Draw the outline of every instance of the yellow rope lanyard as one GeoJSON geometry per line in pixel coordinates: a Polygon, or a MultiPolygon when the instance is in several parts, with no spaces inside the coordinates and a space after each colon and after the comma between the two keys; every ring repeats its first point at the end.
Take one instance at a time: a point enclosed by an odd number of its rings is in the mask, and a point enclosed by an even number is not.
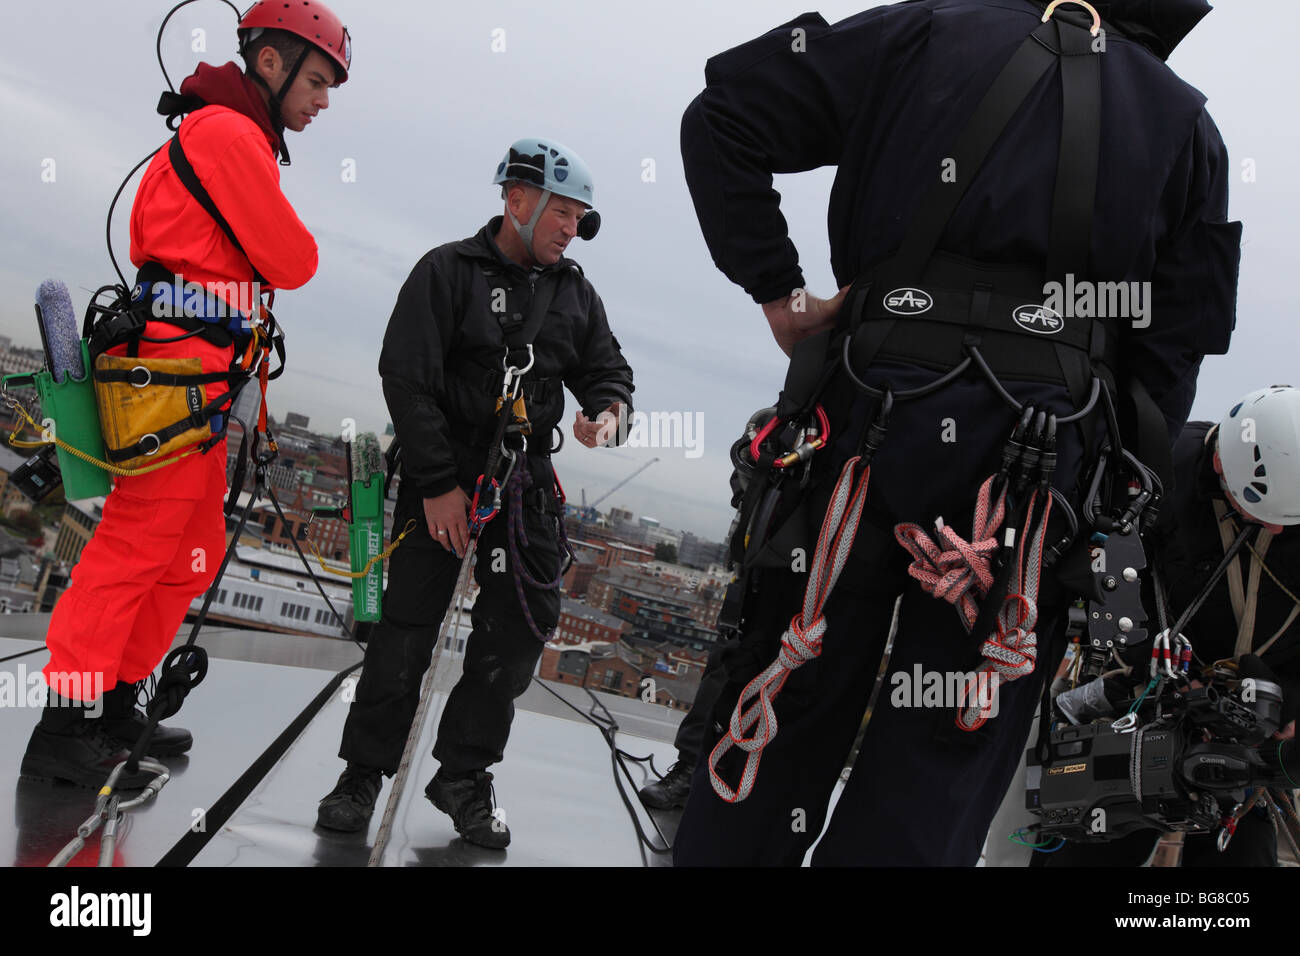
{"type": "MultiPolygon", "coordinates": [[[[94,465],[114,475],[126,477],[143,475],[173,464],[199,451],[197,446],[175,456],[150,465],[132,469],[123,468],[101,460],[78,449],[55,436],[51,440],[31,441],[22,440],[18,438],[23,423],[18,422],[8,438],[8,443],[12,446],[20,448],[38,448],[47,446],[52,444],[87,463],[94,465]]],[[[6,396],[5,400],[28,424],[44,433],[45,431],[31,416],[19,401],[11,396],[6,396]]]]}
{"type": "Polygon", "coordinates": [[[416,519],[409,519],[404,529],[388,547],[370,559],[362,570],[357,572],[341,571],[327,566],[323,557],[310,537],[306,538],[309,547],[317,559],[323,571],[338,576],[353,579],[358,579],[367,575],[376,563],[387,559],[406,536],[414,530],[417,525],[416,519]]]}

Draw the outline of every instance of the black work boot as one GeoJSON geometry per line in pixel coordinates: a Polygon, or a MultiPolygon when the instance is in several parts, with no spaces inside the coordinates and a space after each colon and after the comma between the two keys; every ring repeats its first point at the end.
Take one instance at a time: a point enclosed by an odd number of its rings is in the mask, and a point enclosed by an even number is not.
{"type": "Polygon", "coordinates": [[[649,784],[640,790],[639,794],[644,805],[656,810],[668,810],[684,807],[689,795],[694,766],[682,760],[677,760],[659,781],[649,784]]]}
{"type": "Polygon", "coordinates": [[[441,768],[425,789],[425,795],[437,808],[451,816],[456,830],[467,842],[493,849],[503,849],[509,845],[510,833],[503,819],[493,816],[492,774],[485,771],[476,771],[467,776],[454,778],[444,775],[441,768]]]}
{"type": "MultiPolygon", "coordinates": [[[[40,721],[34,730],[21,763],[20,774],[25,777],[48,781],[66,781],[82,786],[96,788],[103,786],[114,768],[129,757],[120,740],[105,730],[102,719],[90,719],[86,713],[86,705],[50,693],[40,721]]],[[[119,790],[142,789],[155,775],[142,770],[133,775],[123,772],[116,785],[119,790]]]]}
{"type": "Polygon", "coordinates": [[[372,816],[382,785],[382,771],[348,764],[333,790],[320,801],[318,812],[317,826],[342,832],[356,832],[366,828],[372,816]]]}
{"type": "MultiPolygon", "coordinates": [[[[102,694],[103,708],[102,722],[105,730],[118,738],[127,749],[132,749],[147,727],[147,719],[143,711],[136,707],[138,685],[118,681],[114,688],[102,694]]],[[[156,757],[176,756],[186,753],[192,746],[192,734],[183,728],[170,728],[159,724],[155,729],[145,752],[145,756],[156,757]]]]}

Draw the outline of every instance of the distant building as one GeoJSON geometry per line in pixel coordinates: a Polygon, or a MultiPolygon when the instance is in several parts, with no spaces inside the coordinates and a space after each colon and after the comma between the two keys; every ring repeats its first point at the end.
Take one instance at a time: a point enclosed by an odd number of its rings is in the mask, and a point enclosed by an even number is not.
{"type": "Polygon", "coordinates": [[[564,576],[561,586],[562,592],[572,597],[584,597],[591,580],[600,569],[600,560],[605,550],[603,546],[571,541],[570,543],[574,550],[574,558],[564,576]]]}
{"type": "MultiPolygon", "coordinates": [[[[265,630],[342,638],[344,625],[351,629],[353,622],[350,581],[321,571],[313,561],[313,569],[342,620],[336,618],[297,556],[263,549],[236,547],[236,553],[219,585],[207,615],[210,620],[265,630]]],[[[199,595],[191,603],[190,612],[198,612],[206,595],[199,595]]]]}
{"type": "Polygon", "coordinates": [[[552,640],[558,643],[615,642],[625,633],[632,629],[630,623],[600,610],[566,598],[562,600],[558,624],[552,640]]]}
{"type": "Polygon", "coordinates": [[[37,598],[36,611],[47,614],[52,611],[59,597],[70,584],[70,573],[68,565],[47,557],[43,562],[35,591],[37,598]]]}
{"type": "Polygon", "coordinates": [[[54,553],[57,558],[71,566],[77,562],[85,545],[89,542],[102,518],[105,497],[101,497],[66,503],[54,547],[54,553]]]}
{"type": "Polygon", "coordinates": [[[20,490],[9,483],[10,475],[27,460],[27,456],[18,453],[5,442],[0,442],[0,514],[8,514],[12,506],[22,504],[30,507],[30,502],[20,490]]]}
{"type": "Polygon", "coordinates": [[[553,638],[543,649],[538,675],[542,679],[600,690],[631,698],[637,697],[681,710],[689,709],[697,693],[704,666],[703,656],[696,660],[673,653],[665,654],[661,647],[640,647],[625,640],[572,643],[553,638]]]}
{"type": "Polygon", "coordinates": [[[720,599],[701,593],[703,589],[694,590],[629,568],[611,568],[598,573],[588,588],[588,604],[631,623],[634,631],[655,640],[700,650],[710,647],[717,640],[716,621],[720,599]]]}
{"type": "Polygon", "coordinates": [[[690,532],[683,532],[678,548],[678,562],[689,567],[705,569],[715,565],[725,565],[728,557],[728,545],[703,539],[690,532]]]}

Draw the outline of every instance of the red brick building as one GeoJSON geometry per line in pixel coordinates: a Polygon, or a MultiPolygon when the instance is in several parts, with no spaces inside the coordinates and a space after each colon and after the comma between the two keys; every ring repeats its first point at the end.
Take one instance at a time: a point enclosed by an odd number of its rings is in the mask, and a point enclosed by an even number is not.
{"type": "Polygon", "coordinates": [[[632,624],[596,609],[569,599],[563,599],[561,605],[561,612],[553,638],[553,642],[574,644],[595,642],[600,643],[616,643],[622,635],[631,630],[632,624]]]}

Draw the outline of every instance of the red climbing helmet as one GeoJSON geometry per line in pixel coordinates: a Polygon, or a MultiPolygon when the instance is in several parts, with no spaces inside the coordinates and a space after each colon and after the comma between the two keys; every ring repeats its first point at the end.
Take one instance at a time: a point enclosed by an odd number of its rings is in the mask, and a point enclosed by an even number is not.
{"type": "Polygon", "coordinates": [[[238,28],[241,51],[257,36],[250,31],[266,29],[282,30],[308,41],[335,64],[339,85],[346,81],[350,67],[351,55],[351,42],[349,33],[338,16],[318,0],[258,0],[241,17],[238,28]]]}

